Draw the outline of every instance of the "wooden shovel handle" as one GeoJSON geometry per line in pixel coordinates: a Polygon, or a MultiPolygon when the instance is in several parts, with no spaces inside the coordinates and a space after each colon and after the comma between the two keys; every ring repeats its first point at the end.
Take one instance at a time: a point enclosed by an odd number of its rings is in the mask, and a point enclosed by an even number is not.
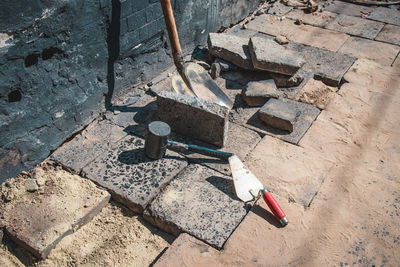
{"type": "Polygon", "coordinates": [[[171,4],[171,0],[160,0],[163,12],[164,18],[168,33],[170,42],[172,47],[172,52],[174,61],[177,68],[179,69],[183,67],[183,58],[178,34],[171,4]]]}

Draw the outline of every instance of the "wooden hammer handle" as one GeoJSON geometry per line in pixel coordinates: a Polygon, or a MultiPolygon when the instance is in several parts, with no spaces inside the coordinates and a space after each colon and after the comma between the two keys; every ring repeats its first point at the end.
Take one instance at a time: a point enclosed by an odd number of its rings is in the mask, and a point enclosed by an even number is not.
{"type": "Polygon", "coordinates": [[[177,68],[179,69],[183,67],[183,58],[177,30],[176,25],[170,0],[160,0],[163,12],[165,22],[169,37],[170,43],[171,43],[172,51],[174,62],[177,68]]]}

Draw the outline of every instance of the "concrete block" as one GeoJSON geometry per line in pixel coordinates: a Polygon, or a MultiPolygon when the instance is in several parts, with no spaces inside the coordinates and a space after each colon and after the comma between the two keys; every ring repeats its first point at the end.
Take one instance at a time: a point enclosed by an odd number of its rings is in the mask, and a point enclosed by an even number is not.
{"type": "Polygon", "coordinates": [[[261,107],[262,106],[271,98],[278,98],[281,94],[281,92],[277,90],[274,80],[270,79],[270,80],[259,81],[251,82],[248,84],[246,89],[242,91],[242,97],[245,102],[250,106],[257,106],[261,107]]]}
{"type": "Polygon", "coordinates": [[[384,65],[388,66],[392,64],[400,50],[399,46],[389,44],[370,40],[362,38],[352,37],[340,48],[339,52],[344,54],[348,54],[358,58],[364,58],[372,60],[384,65]]]}
{"type": "Polygon", "coordinates": [[[380,22],[373,21],[361,18],[339,14],[333,21],[328,24],[326,28],[337,31],[347,33],[353,35],[370,39],[374,39],[378,34],[384,26],[384,24],[380,22]]]}
{"type": "Polygon", "coordinates": [[[228,238],[247,213],[249,208],[246,204],[237,199],[234,192],[233,181],[231,177],[226,176],[200,165],[193,164],[188,166],[185,170],[178,175],[153,202],[149,205],[144,214],[145,219],[167,232],[178,235],[183,231],[219,249],[221,249],[228,238]]]}
{"type": "Polygon", "coordinates": [[[398,26],[387,24],[386,24],[382,30],[375,39],[376,40],[385,42],[393,44],[400,45],[400,27],[398,26]]]}
{"type": "Polygon", "coordinates": [[[325,11],[333,12],[334,13],[348,15],[348,16],[361,17],[367,16],[371,13],[374,8],[372,7],[361,5],[349,3],[341,1],[333,1],[332,3],[325,8],[325,11]]]}
{"type": "Polygon", "coordinates": [[[124,129],[106,120],[102,121],[97,121],[88,126],[85,130],[69,142],[65,144],[58,149],[51,155],[51,159],[58,162],[72,171],[78,174],[82,169],[82,168],[99,156],[100,154],[105,152],[117,144],[115,143],[126,136],[124,129]]]}
{"type": "Polygon", "coordinates": [[[157,97],[158,115],[159,119],[169,124],[173,132],[180,134],[189,136],[207,143],[215,145],[218,147],[223,147],[225,143],[227,135],[229,110],[226,108],[210,102],[204,101],[200,99],[165,91],[159,93],[157,97]]]}
{"type": "Polygon", "coordinates": [[[338,14],[327,11],[317,12],[308,13],[303,10],[297,9],[295,9],[284,16],[293,20],[300,20],[305,24],[306,24],[319,27],[324,27],[330,22],[337,16],[337,15],[338,14]]]}
{"type": "Polygon", "coordinates": [[[373,10],[368,17],[368,19],[370,19],[395,25],[400,26],[400,13],[398,9],[394,8],[393,9],[384,7],[378,7],[374,9],[373,10]]]}
{"type": "Polygon", "coordinates": [[[305,62],[295,51],[292,51],[281,45],[272,40],[267,39],[259,37],[250,37],[249,47],[250,53],[254,68],[260,70],[289,75],[294,75],[300,68],[305,62]]]}
{"type": "Polygon", "coordinates": [[[140,138],[128,136],[122,140],[116,148],[108,151],[84,168],[82,173],[91,180],[110,191],[113,199],[122,203],[135,212],[141,213],[146,206],[160,191],[163,187],[171,181],[187,164],[185,159],[172,151],[167,151],[165,157],[159,160],[151,160],[146,157],[144,153],[144,140],[140,138]]]}
{"type": "Polygon", "coordinates": [[[244,38],[233,35],[226,34],[222,33],[210,33],[208,37],[208,43],[209,53],[214,56],[225,60],[231,62],[240,67],[244,69],[252,70],[253,66],[248,48],[248,38],[244,38]]]}
{"type": "Polygon", "coordinates": [[[296,106],[291,102],[284,102],[281,100],[274,99],[270,99],[259,111],[259,118],[266,123],[266,124],[278,129],[285,130],[291,132],[293,131],[293,126],[296,120],[300,115],[300,111],[296,109],[296,106]]]}
{"type": "Polygon", "coordinates": [[[66,236],[74,232],[89,221],[108,203],[110,196],[106,191],[98,188],[90,181],[62,170],[57,169],[52,166],[46,166],[42,167],[37,167],[35,178],[40,185],[36,191],[31,193],[25,190],[25,181],[34,175],[32,172],[26,175],[7,180],[7,186],[3,185],[1,188],[1,193],[3,201],[0,204],[0,212],[2,216],[1,226],[5,228],[6,233],[18,244],[40,259],[46,258],[52,249],[66,236]],[[40,172],[40,177],[36,174],[40,172]],[[42,182],[38,182],[40,178],[42,182]]]}
{"type": "Polygon", "coordinates": [[[236,110],[233,114],[232,112],[230,120],[235,123],[239,124],[252,130],[257,132],[262,135],[269,135],[274,136],[290,143],[296,144],[300,141],[303,136],[320,113],[319,109],[307,104],[298,102],[291,100],[285,99],[280,100],[286,102],[290,105],[296,106],[296,109],[300,114],[294,122],[293,128],[293,132],[289,132],[284,130],[280,130],[276,128],[269,126],[263,121],[259,117],[259,108],[255,107],[249,108],[240,108],[236,110]]]}

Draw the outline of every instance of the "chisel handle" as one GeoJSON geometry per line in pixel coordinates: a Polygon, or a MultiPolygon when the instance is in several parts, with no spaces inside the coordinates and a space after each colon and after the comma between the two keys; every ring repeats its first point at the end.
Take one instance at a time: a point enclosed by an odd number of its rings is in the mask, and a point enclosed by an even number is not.
{"type": "Polygon", "coordinates": [[[265,188],[262,191],[263,198],[266,203],[269,207],[272,212],[276,218],[278,220],[279,220],[282,225],[285,226],[288,224],[288,221],[284,212],[271,193],[265,188]]]}

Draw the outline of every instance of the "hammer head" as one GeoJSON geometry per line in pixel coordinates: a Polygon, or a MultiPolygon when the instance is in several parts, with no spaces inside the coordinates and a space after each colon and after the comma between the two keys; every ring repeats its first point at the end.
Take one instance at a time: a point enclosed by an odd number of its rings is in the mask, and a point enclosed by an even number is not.
{"type": "Polygon", "coordinates": [[[145,146],[144,150],[147,157],[153,159],[161,159],[165,155],[171,130],[169,125],[163,122],[159,121],[152,121],[148,126],[148,132],[145,141],[145,146]]]}

